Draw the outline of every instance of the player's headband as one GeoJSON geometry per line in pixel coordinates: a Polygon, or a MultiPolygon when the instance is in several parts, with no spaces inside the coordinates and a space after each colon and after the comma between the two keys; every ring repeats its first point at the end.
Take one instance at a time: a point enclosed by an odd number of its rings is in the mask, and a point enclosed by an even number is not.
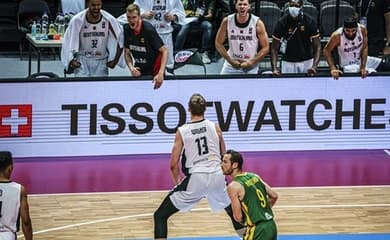
{"type": "Polygon", "coordinates": [[[346,18],[344,21],[344,28],[356,28],[358,27],[357,20],[354,18],[346,18]]]}

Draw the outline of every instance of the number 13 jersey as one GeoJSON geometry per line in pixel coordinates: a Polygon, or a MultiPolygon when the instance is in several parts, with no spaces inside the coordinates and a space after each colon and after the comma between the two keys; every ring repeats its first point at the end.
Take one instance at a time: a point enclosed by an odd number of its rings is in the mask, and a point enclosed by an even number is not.
{"type": "Polygon", "coordinates": [[[189,173],[199,172],[210,173],[214,172],[221,171],[220,163],[221,163],[220,143],[215,124],[207,119],[202,120],[185,124],[178,129],[181,135],[184,144],[184,148],[185,158],[182,159],[182,165],[187,168],[189,173]]]}

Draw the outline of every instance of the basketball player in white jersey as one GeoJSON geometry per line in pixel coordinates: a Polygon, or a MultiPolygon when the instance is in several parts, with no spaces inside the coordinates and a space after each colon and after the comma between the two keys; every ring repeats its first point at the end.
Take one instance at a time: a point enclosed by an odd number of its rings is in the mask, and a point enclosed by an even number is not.
{"type": "Polygon", "coordinates": [[[258,74],[258,62],[262,60],[269,51],[269,46],[268,37],[264,23],[256,16],[249,13],[250,5],[248,0],[236,0],[235,6],[237,13],[229,15],[223,19],[216,36],[215,46],[220,55],[225,58],[225,61],[220,74],[258,74]],[[227,37],[229,49],[225,50],[224,43],[227,37]]]}
{"type": "Polygon", "coordinates": [[[155,28],[160,37],[168,49],[168,57],[167,68],[172,69],[174,65],[174,55],[173,42],[172,37],[173,27],[171,23],[174,22],[182,24],[186,16],[185,13],[182,2],[181,0],[136,0],[133,2],[140,7],[141,13],[141,17],[152,24],[155,28]]]}
{"type": "Polygon", "coordinates": [[[108,76],[108,68],[114,68],[120,59],[122,49],[119,43],[123,43],[120,39],[121,27],[115,18],[107,12],[102,9],[102,0],[88,0],[87,4],[88,8],[73,17],[65,33],[63,41],[63,49],[61,55],[63,63],[69,68],[74,69],[75,77],[108,76]],[[71,60],[69,58],[69,52],[75,53],[71,60]]]}
{"type": "Polygon", "coordinates": [[[32,240],[33,238],[32,225],[29,213],[29,209],[26,190],[22,185],[12,181],[10,179],[13,169],[13,162],[11,153],[3,150],[0,154],[0,240],[16,240],[16,234],[19,230],[20,216],[22,223],[22,228],[25,240],[32,240]]]}
{"type": "Polygon", "coordinates": [[[161,204],[154,214],[154,239],[167,239],[167,221],[170,216],[179,211],[190,211],[202,198],[207,198],[210,208],[214,211],[225,209],[225,210],[231,218],[237,233],[241,235],[244,231],[244,227],[233,219],[232,211],[229,198],[226,191],[226,182],[220,166],[221,162],[221,156],[225,151],[225,145],[221,129],[214,123],[204,118],[204,113],[206,109],[206,101],[201,94],[193,94],[190,99],[188,104],[191,115],[191,121],[178,128],[175,138],[172,150],[170,166],[172,178],[175,186],[161,204]],[[182,170],[185,178],[180,180],[179,160],[182,154],[182,170]]]}
{"type": "Polygon", "coordinates": [[[324,48],[323,53],[329,65],[331,74],[334,79],[338,79],[342,71],[337,68],[332,56],[332,51],[337,48],[339,59],[339,63],[344,72],[353,72],[358,73],[359,71],[363,79],[370,73],[375,71],[381,63],[381,59],[380,58],[368,56],[367,29],[362,25],[358,24],[356,19],[352,17],[349,17],[344,20],[344,26],[333,32],[328,42],[324,48]]]}

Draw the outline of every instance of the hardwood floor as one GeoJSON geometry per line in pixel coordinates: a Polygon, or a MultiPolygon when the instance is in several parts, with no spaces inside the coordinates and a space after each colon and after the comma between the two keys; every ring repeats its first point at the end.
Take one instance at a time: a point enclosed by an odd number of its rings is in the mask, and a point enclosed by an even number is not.
{"type": "MultiPolygon", "coordinates": [[[[149,238],[153,238],[153,213],[167,192],[120,192],[116,193],[100,193],[52,195],[29,195],[30,210],[35,234],[34,239],[56,240],[79,239],[91,239],[95,240],[149,238]]],[[[390,226],[390,185],[385,186],[337,187],[281,188],[276,188],[280,196],[279,200],[274,208],[279,234],[351,233],[389,232],[390,226]]],[[[231,236],[236,235],[225,212],[217,213],[210,213],[206,201],[202,201],[191,213],[178,213],[169,220],[169,237],[210,236],[231,236]]],[[[24,238],[18,235],[18,239],[24,238]]]]}

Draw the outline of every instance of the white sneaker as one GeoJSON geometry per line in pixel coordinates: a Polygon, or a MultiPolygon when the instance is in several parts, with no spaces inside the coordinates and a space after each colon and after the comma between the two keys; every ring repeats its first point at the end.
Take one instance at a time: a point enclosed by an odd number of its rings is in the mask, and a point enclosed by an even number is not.
{"type": "Polygon", "coordinates": [[[202,52],[202,60],[204,64],[210,64],[211,62],[210,57],[209,59],[208,53],[206,50],[203,54],[202,52]]]}

